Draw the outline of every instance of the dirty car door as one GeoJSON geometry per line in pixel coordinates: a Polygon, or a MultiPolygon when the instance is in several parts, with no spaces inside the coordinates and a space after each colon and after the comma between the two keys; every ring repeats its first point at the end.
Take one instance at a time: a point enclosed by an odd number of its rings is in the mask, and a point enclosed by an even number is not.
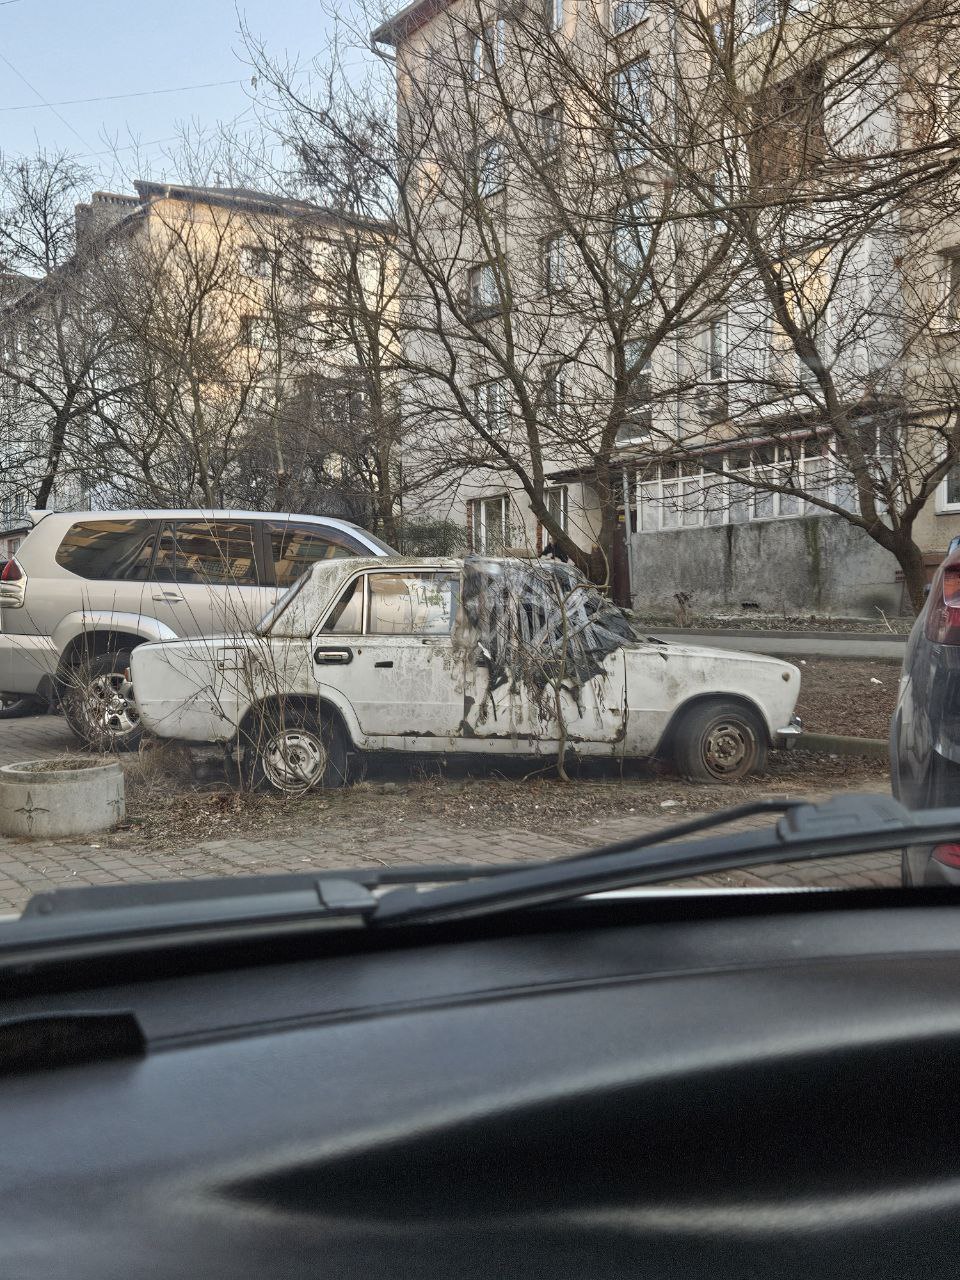
{"type": "Polygon", "coordinates": [[[353,707],[365,739],[384,746],[412,750],[431,750],[431,739],[442,740],[438,745],[450,747],[450,739],[459,733],[463,712],[463,654],[453,648],[452,635],[459,599],[459,573],[399,570],[361,574],[350,583],[313,641],[314,674],[322,695],[325,684],[343,693],[353,707]]]}
{"type": "Polygon", "coordinates": [[[467,562],[464,585],[464,611],[471,641],[466,678],[467,709],[464,732],[475,738],[508,740],[505,749],[536,749],[565,737],[570,744],[587,743],[592,754],[622,742],[626,715],[625,661],[621,642],[633,633],[619,611],[573,571],[563,566],[477,558],[467,562]]]}

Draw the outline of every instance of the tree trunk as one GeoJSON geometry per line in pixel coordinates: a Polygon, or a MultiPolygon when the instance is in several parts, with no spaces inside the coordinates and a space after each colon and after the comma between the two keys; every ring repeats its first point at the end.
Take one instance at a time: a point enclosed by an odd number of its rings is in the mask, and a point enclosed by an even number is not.
{"type": "Polygon", "coordinates": [[[910,536],[907,535],[891,544],[890,548],[902,570],[908,595],[915,615],[920,613],[925,601],[926,575],[922,550],[910,536]]]}
{"type": "Polygon", "coordinates": [[[38,489],[34,503],[35,507],[41,510],[46,509],[58,476],[66,435],[66,418],[58,417],[54,423],[48,444],[45,471],[38,489]]]}

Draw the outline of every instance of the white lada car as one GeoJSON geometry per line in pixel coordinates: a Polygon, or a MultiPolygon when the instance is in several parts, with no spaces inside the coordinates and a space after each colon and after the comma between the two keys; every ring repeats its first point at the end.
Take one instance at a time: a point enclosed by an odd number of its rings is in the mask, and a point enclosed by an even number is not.
{"type": "Polygon", "coordinates": [[[768,746],[788,743],[800,731],[794,713],[800,685],[798,668],[770,657],[723,651],[644,636],[626,615],[564,564],[471,558],[463,559],[344,559],[318,563],[287,592],[253,632],[142,644],[131,655],[131,684],[144,727],[160,737],[237,747],[249,782],[293,793],[344,782],[350,754],[385,751],[550,756],[567,750],[581,755],[669,759],[684,775],[701,780],[737,781],[764,765],[768,746]]]}

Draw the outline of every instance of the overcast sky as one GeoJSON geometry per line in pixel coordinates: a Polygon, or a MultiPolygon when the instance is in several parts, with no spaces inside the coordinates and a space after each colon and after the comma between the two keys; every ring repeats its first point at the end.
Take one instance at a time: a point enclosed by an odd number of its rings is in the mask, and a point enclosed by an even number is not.
{"type": "MultiPolygon", "coordinates": [[[[214,130],[219,122],[237,121],[241,127],[254,121],[249,67],[245,65],[237,9],[231,0],[30,0],[0,2],[0,149],[8,155],[45,149],[68,149],[98,169],[99,184],[122,188],[137,176],[176,178],[165,156],[185,123],[214,130]],[[185,91],[64,105],[68,101],[170,89],[185,91]]],[[[246,0],[241,10],[251,30],[262,36],[273,54],[306,61],[323,49],[327,23],[315,0],[246,0]]]]}

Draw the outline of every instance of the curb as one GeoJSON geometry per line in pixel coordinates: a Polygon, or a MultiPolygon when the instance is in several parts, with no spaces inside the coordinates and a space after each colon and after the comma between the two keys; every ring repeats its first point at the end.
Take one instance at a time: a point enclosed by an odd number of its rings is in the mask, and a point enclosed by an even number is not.
{"type": "Polygon", "coordinates": [[[868,738],[801,732],[794,741],[794,749],[829,754],[866,757],[874,759],[888,759],[889,747],[888,741],[868,738]]]}

